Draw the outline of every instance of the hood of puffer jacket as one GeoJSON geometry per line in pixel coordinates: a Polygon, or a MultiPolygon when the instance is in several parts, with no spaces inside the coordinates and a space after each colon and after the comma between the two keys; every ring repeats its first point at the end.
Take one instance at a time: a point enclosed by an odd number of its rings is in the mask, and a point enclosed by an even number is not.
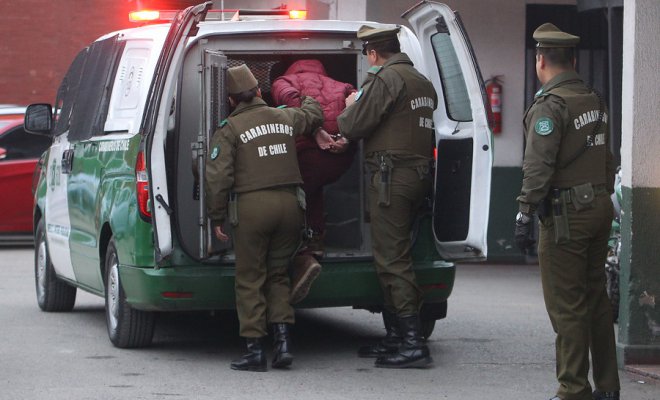
{"type": "Polygon", "coordinates": [[[313,59],[305,59],[294,62],[286,71],[284,75],[287,75],[301,73],[314,73],[322,75],[327,76],[327,73],[323,65],[319,60],[313,59]]]}

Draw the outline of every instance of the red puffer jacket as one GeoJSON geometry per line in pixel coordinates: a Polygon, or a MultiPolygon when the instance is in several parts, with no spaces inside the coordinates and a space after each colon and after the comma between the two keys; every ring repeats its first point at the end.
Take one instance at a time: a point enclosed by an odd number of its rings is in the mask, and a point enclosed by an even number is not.
{"type": "MultiPolygon", "coordinates": [[[[327,132],[333,135],[339,132],[336,119],[345,107],[345,99],[348,95],[356,90],[351,84],[340,82],[328,77],[323,64],[317,59],[303,59],[295,62],[286,70],[285,74],[272,81],[272,96],[276,104],[291,107],[301,107],[301,96],[310,96],[316,99],[323,109],[325,119],[323,127],[327,132]]],[[[308,147],[317,147],[315,142],[311,137],[299,136],[296,140],[297,151],[300,151],[308,147]]]]}

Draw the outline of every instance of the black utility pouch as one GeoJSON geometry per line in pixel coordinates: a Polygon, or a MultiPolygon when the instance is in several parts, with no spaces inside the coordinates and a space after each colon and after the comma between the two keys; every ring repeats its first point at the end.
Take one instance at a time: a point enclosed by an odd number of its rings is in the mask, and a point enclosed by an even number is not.
{"type": "Polygon", "coordinates": [[[553,211],[553,220],[555,239],[555,244],[562,244],[568,242],[570,239],[570,231],[567,214],[565,197],[559,189],[554,189],[551,202],[553,211]]]}
{"type": "Polygon", "coordinates": [[[595,196],[593,187],[590,182],[585,184],[574,186],[570,188],[571,197],[571,201],[577,212],[593,208],[593,204],[595,196]]]}
{"type": "Polygon", "coordinates": [[[302,210],[306,210],[306,195],[302,187],[298,187],[296,188],[296,192],[297,200],[299,205],[302,210]]]}
{"type": "Polygon", "coordinates": [[[228,218],[231,225],[234,226],[238,225],[238,221],[237,198],[237,194],[232,192],[229,197],[228,208],[228,218]]]}
{"type": "Polygon", "coordinates": [[[392,164],[391,160],[385,155],[381,155],[379,169],[377,185],[378,193],[378,205],[382,207],[388,207],[390,204],[390,193],[392,164]]]}

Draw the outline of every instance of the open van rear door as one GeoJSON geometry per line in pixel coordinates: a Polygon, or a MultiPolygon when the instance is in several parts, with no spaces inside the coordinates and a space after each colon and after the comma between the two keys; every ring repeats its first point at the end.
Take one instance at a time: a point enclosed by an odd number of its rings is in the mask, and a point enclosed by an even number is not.
{"type": "Polygon", "coordinates": [[[489,211],[492,159],[491,133],[489,128],[484,85],[476,59],[467,35],[457,14],[444,4],[428,1],[423,1],[401,15],[409,22],[419,41],[425,67],[438,93],[438,106],[434,114],[437,155],[436,174],[434,184],[433,229],[437,249],[441,256],[448,260],[484,260],[487,255],[487,230],[489,211]]]}
{"type": "Polygon", "coordinates": [[[196,34],[198,23],[204,20],[206,14],[212,5],[211,1],[197,5],[189,7],[177,15],[172,22],[156,67],[151,85],[147,96],[145,113],[140,130],[146,139],[145,151],[149,183],[156,262],[160,261],[171,254],[173,248],[171,218],[172,208],[169,203],[168,189],[165,162],[165,141],[170,110],[177,80],[177,71],[181,68],[185,47],[189,37],[196,34]]]}

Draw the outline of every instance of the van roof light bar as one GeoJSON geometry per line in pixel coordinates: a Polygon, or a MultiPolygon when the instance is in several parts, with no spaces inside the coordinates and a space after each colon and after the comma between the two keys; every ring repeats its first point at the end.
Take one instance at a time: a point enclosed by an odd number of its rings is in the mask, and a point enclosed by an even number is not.
{"type": "MultiPolygon", "coordinates": [[[[276,19],[307,19],[307,10],[267,9],[213,9],[208,11],[205,21],[232,21],[253,20],[276,19]]],[[[169,22],[173,20],[178,12],[178,10],[141,10],[137,11],[133,11],[129,13],[129,21],[137,23],[158,23],[169,22]]]]}

